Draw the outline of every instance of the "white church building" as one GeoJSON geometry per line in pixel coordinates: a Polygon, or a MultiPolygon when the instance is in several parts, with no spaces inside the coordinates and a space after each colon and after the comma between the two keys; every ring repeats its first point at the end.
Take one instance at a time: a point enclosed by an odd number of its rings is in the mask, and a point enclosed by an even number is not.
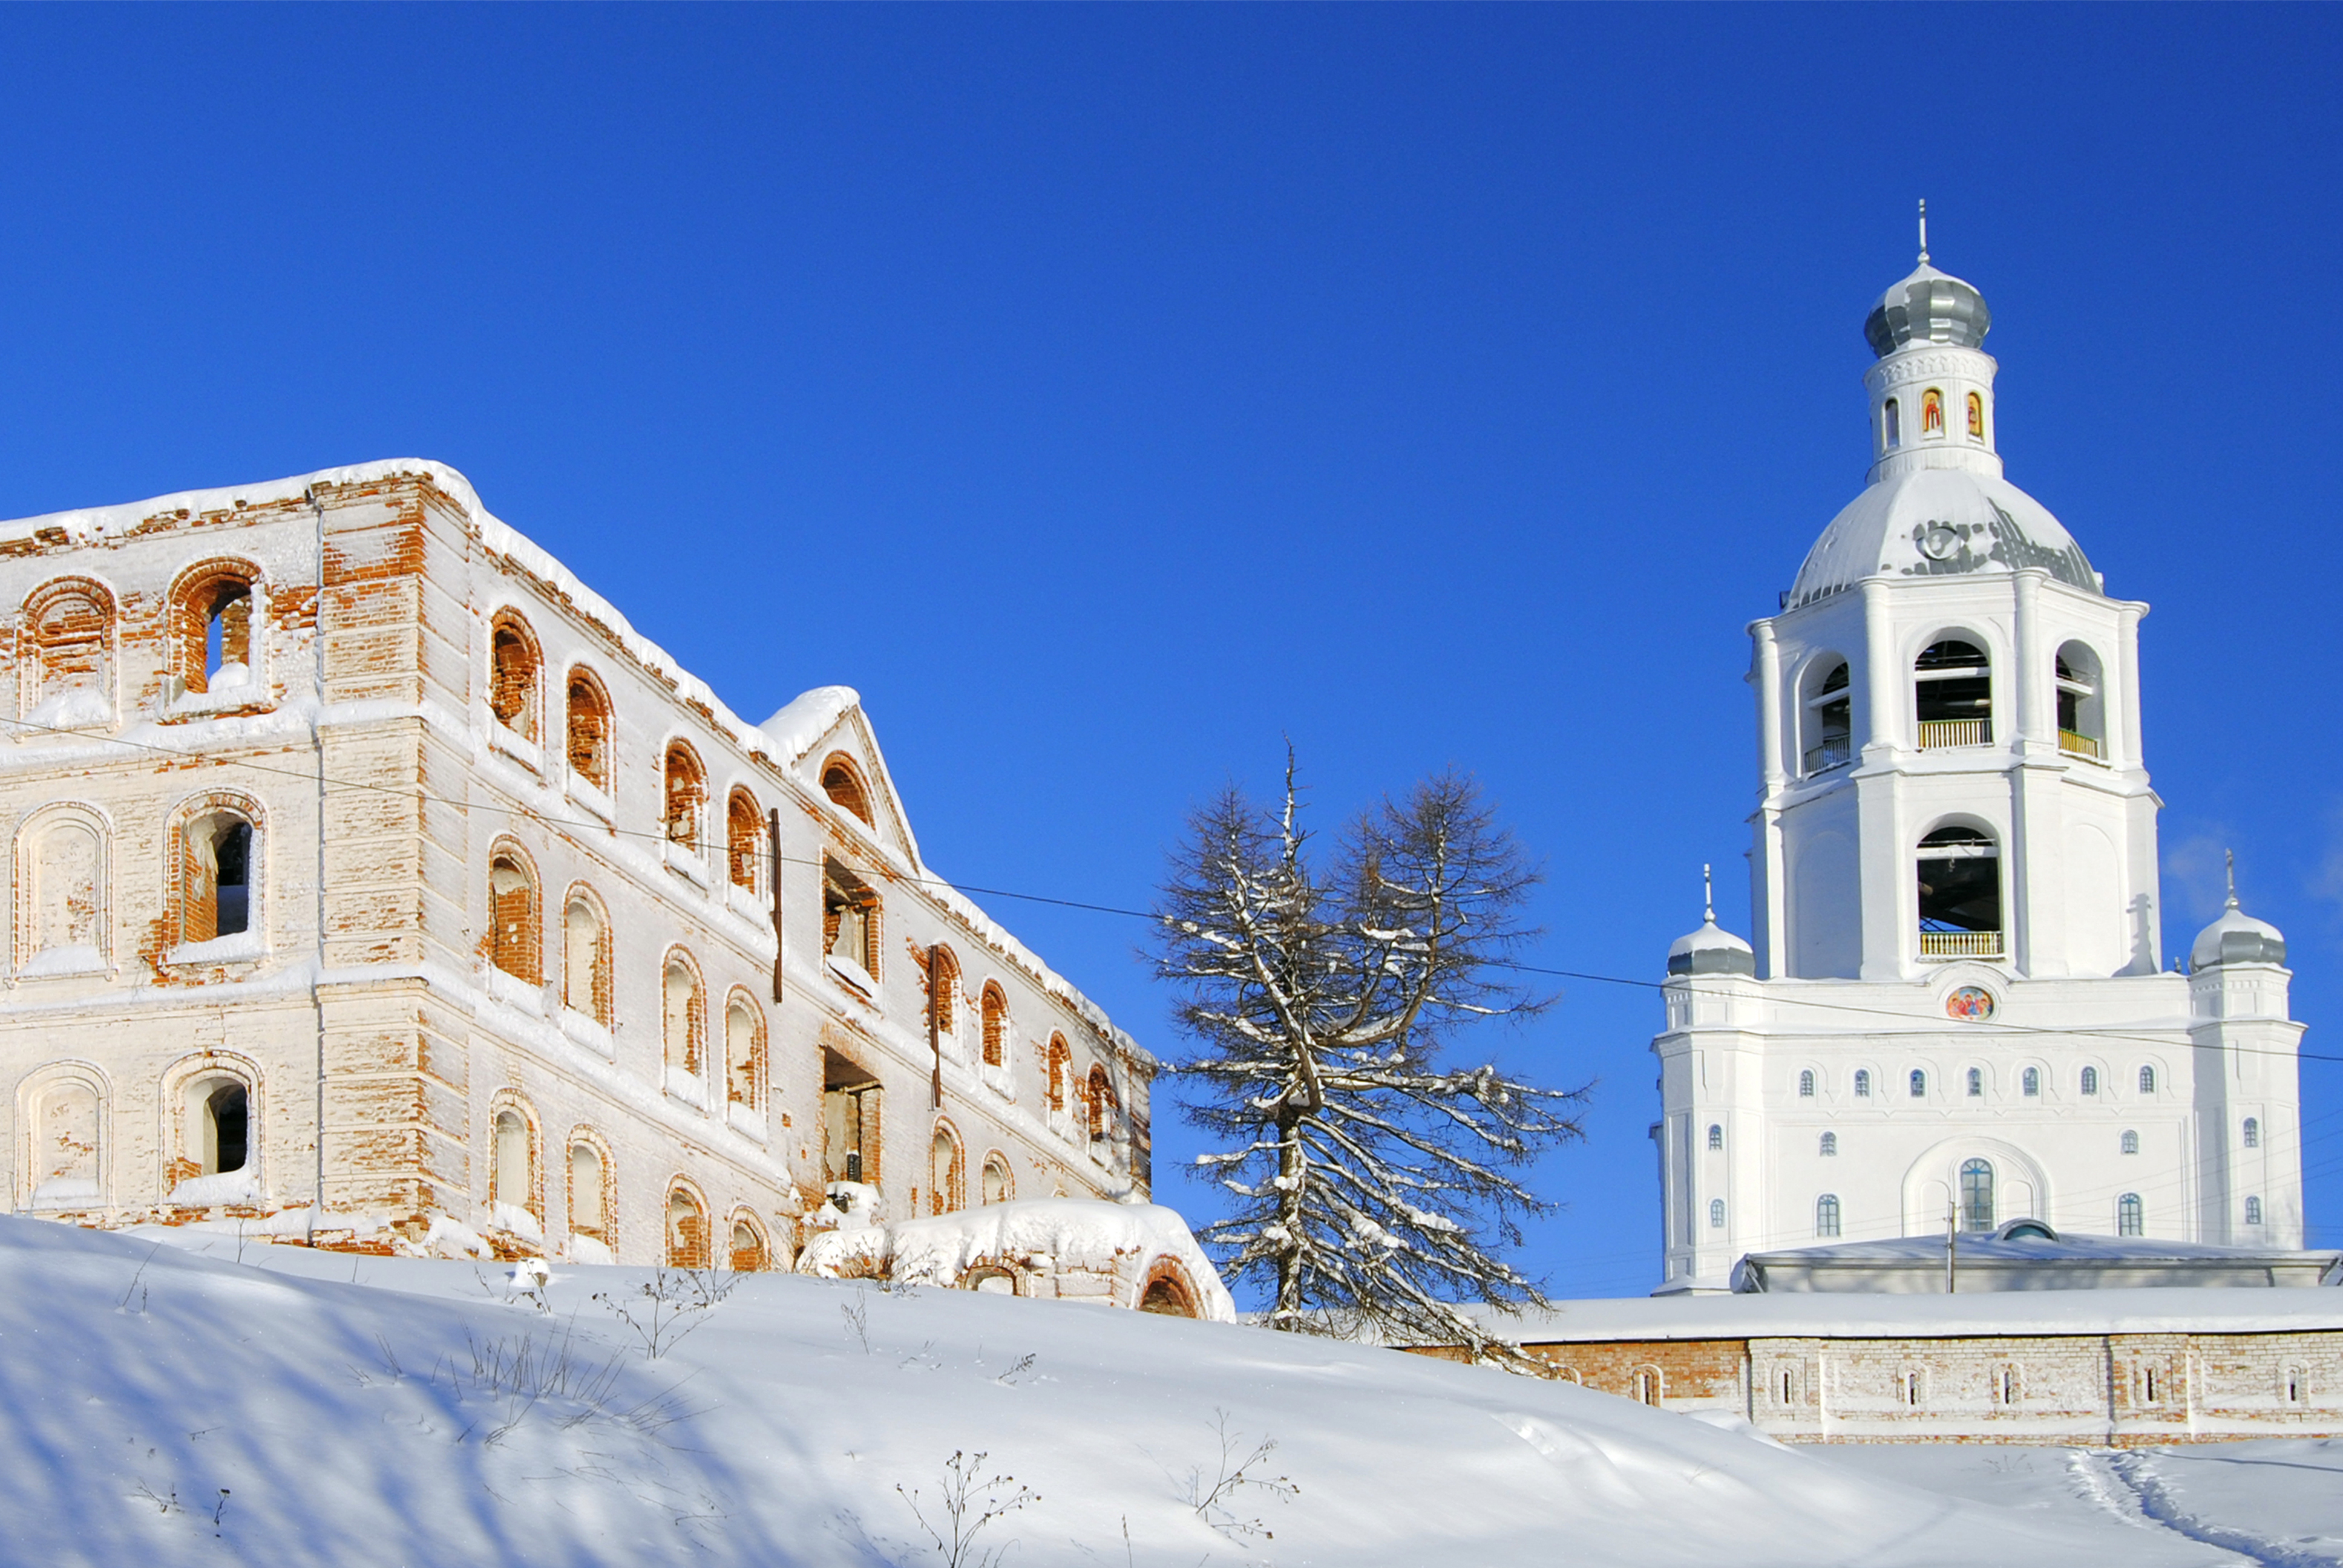
{"type": "Polygon", "coordinates": [[[1661,1035],[1664,1293],[1725,1291],[1745,1255],[1902,1237],[1987,1232],[2031,1218],[2065,1233],[2278,1251],[2303,1245],[2298,1074],[2283,938],[2231,903],[2169,969],[2162,954],[2156,813],[2140,721],[2139,603],[2115,597],[2057,518],[2002,474],[1986,303],[1976,288],[1927,265],[1886,290],[1866,319],[1871,459],[1866,487],[1824,530],[1774,615],[1751,624],[1760,777],[1753,828],[1753,941],[1707,922],[1671,948],[1661,1035]]]}

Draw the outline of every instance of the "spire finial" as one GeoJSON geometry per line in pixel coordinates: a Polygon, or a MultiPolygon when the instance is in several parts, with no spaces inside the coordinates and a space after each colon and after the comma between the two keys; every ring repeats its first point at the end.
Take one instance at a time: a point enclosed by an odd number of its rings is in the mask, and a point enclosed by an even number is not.
{"type": "Polygon", "coordinates": [[[2227,849],[2226,854],[2227,888],[2227,909],[2237,910],[2239,906],[2236,887],[2234,849],[2227,849]]]}
{"type": "Polygon", "coordinates": [[[1715,924],[1713,895],[1713,887],[1710,864],[1703,863],[1704,921],[1709,924],[1715,924]]]}
{"type": "Polygon", "coordinates": [[[1919,240],[1918,261],[1924,266],[1930,260],[1927,239],[1926,204],[1924,197],[1918,201],[1918,236],[1919,240]]]}

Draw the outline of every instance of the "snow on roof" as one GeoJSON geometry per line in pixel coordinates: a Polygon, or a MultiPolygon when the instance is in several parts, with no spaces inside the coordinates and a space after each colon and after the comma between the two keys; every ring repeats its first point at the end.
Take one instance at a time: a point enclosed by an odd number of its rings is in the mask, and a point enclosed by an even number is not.
{"type": "Polygon", "coordinates": [[[946,1215],[831,1231],[809,1240],[798,1261],[798,1271],[831,1278],[857,1263],[901,1282],[950,1286],[976,1264],[1047,1254],[1058,1267],[1112,1272],[1119,1258],[1136,1254],[1142,1265],[1162,1256],[1179,1262],[1199,1292],[1202,1316],[1229,1323],[1236,1320],[1233,1302],[1180,1214],[1161,1205],[1114,1203],[1097,1200],[1052,1198],[990,1204],[946,1215]]]}
{"type": "Polygon", "coordinates": [[[791,764],[800,758],[850,709],[860,705],[859,692],[846,686],[825,686],[803,693],[768,718],[759,729],[773,744],[780,760],[791,764]]]}
{"type": "Polygon", "coordinates": [[[1717,1294],[1559,1302],[1547,1311],[1509,1315],[1486,1308],[1465,1308],[1495,1336],[1518,1343],[1772,1338],[1945,1337],[2125,1333],[2230,1333],[2343,1330],[2343,1290],[2144,1287],[1943,1295],[1854,1292],[1717,1294]]]}
{"type": "MultiPolygon", "coordinates": [[[[2116,1263],[2316,1261],[2328,1267],[2343,1259],[2343,1251],[2304,1251],[2063,1232],[2054,1235],[1982,1233],[1959,1237],[1958,1256],[1962,1261],[2065,1261],[2116,1263]]],[[[1763,1263],[1942,1262],[1946,1246],[1942,1234],[1868,1240],[1759,1252],[1752,1256],[1763,1263]]]]}

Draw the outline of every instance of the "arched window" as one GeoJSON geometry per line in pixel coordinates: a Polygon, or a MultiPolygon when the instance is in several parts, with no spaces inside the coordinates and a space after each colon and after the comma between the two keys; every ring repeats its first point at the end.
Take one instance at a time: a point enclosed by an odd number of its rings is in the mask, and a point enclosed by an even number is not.
{"type": "Polygon", "coordinates": [[[694,1192],[679,1183],[670,1189],[666,1207],[666,1241],[667,1261],[671,1268],[699,1269],[710,1267],[710,1238],[706,1203],[694,1192]]]}
{"type": "Polygon", "coordinates": [[[1901,445],[1900,403],[1896,398],[1889,398],[1885,402],[1883,425],[1885,447],[1892,449],[1901,445]]]}
{"type": "Polygon", "coordinates": [[[939,1041],[955,1040],[958,1026],[960,970],[956,958],[949,947],[939,944],[930,950],[927,971],[931,1026],[939,1041]]]}
{"type": "Polygon", "coordinates": [[[256,571],[242,562],[218,562],[195,568],[181,578],[173,595],[174,674],[186,692],[199,694],[222,693],[254,683],[256,571]]]}
{"type": "Polygon", "coordinates": [[[578,667],[570,672],[567,687],[567,751],[568,766],[576,776],[596,789],[608,793],[611,788],[612,709],[598,680],[588,670],[578,667]]]}
{"type": "Polygon", "coordinates": [[[183,941],[197,943],[256,930],[255,873],[259,862],[259,838],[248,818],[234,808],[223,808],[192,818],[183,829],[182,917],[183,941]]]}
{"type": "Polygon", "coordinates": [[[690,745],[677,739],[667,748],[664,763],[664,824],[667,839],[696,853],[702,839],[701,813],[707,793],[704,769],[690,745]]]}
{"type": "Polygon", "coordinates": [[[2080,1080],[2080,1092],[2085,1096],[2096,1096],[2098,1091],[2098,1076],[2096,1067],[2087,1066],[2081,1070],[2080,1080]]]}
{"type": "Polygon", "coordinates": [[[497,969],[529,984],[542,984],[540,919],[537,886],[532,870],[517,852],[500,851],[491,855],[488,883],[491,961],[497,969]]]}
{"type": "Polygon", "coordinates": [[[1952,826],[1935,829],[1919,841],[1916,868],[1920,950],[1923,959],[1996,958],[2002,954],[2000,864],[1997,845],[1991,836],[1973,827],[1952,826]]]}
{"type": "Polygon", "coordinates": [[[2242,1144],[2244,1148],[2254,1149],[2259,1147],[2259,1125],[2257,1118],[2249,1117],[2244,1120],[2242,1130],[2242,1144]]]}
{"type": "Polygon", "coordinates": [[[759,889],[765,822],[753,795],[744,788],[736,788],[729,794],[727,807],[728,849],[728,871],[730,883],[755,894],[759,889]]]}
{"type": "Polygon", "coordinates": [[[1724,1138],[1721,1124],[1711,1124],[1707,1131],[1707,1150],[1714,1151],[1721,1151],[1724,1147],[1724,1138]]]}
{"type": "Polygon", "coordinates": [[[1093,1065],[1088,1079],[1086,1100],[1089,1121],[1089,1135],[1093,1142],[1104,1141],[1113,1130],[1113,1116],[1117,1108],[1115,1094],[1103,1065],[1093,1065]]]}
{"type": "Polygon", "coordinates": [[[53,1081],[41,1088],[31,1102],[33,1155],[31,1208],[50,1210],[94,1208],[105,1201],[103,1144],[107,1121],[102,1081],[75,1074],[53,1081]]]}
{"type": "Polygon", "coordinates": [[[1908,1094],[1910,1098],[1917,1099],[1925,1098],[1926,1087],[1926,1074],[1924,1070],[1916,1069],[1908,1074],[1908,1094]]]}
{"type": "Polygon", "coordinates": [[[988,1067],[1001,1067],[1006,1063],[1009,1029],[1008,1007],[1005,995],[998,984],[988,980],[981,992],[982,1060],[988,1067]]]}
{"type": "Polygon", "coordinates": [[[104,963],[112,928],[106,900],[109,867],[103,820],[67,806],[42,814],[23,830],[18,855],[19,933],[17,960],[20,970],[47,954],[44,966],[57,971],[96,969],[104,963]]]}
{"type": "Polygon", "coordinates": [[[869,793],[858,767],[845,753],[832,753],[823,763],[820,777],[821,788],[831,801],[867,825],[873,822],[869,793]]]}
{"type": "Polygon", "coordinates": [[[1011,1201],[1013,1197],[1013,1184],[1008,1158],[998,1150],[987,1154],[981,1171],[980,1201],[985,1204],[995,1204],[1011,1201]]]}
{"type": "Polygon", "coordinates": [[[876,892],[861,879],[840,863],[824,856],[824,950],[831,958],[845,961],[875,982],[880,960],[879,934],[880,900],[876,892]]]}
{"type": "Polygon", "coordinates": [[[1636,1370],[1633,1377],[1634,1395],[1636,1402],[1651,1407],[1659,1407],[1663,1392],[1662,1375],[1657,1369],[1644,1368],[1636,1370]]]}
{"type": "Polygon", "coordinates": [[[1819,1154],[1823,1157],[1835,1157],[1838,1151],[1835,1131],[1825,1131],[1820,1135],[1819,1145],[1819,1154]]]}
{"type": "Polygon", "coordinates": [[[569,1228],[573,1238],[582,1238],[608,1248],[614,1240],[611,1230],[608,1170],[602,1151],[594,1142],[573,1135],[568,1157],[569,1228]]]}
{"type": "Polygon", "coordinates": [[[1966,639],[1947,638],[1928,645],[1915,660],[1915,695],[1918,746],[1924,749],[1981,745],[1992,742],[1992,698],[1989,658],[1982,648],[1966,639]]]}
{"type": "Polygon", "coordinates": [[[2248,1196],[2245,1199],[2244,1212],[2244,1222],[2249,1226],[2260,1226],[2263,1222],[2261,1199],[2258,1196],[2248,1196]]]}
{"type": "Polygon", "coordinates": [[[763,1110],[765,1070],[765,1033],[761,1010],[744,990],[735,989],[726,1008],[727,1103],[739,1105],[750,1113],[763,1110]]]}
{"type": "Polygon", "coordinates": [[[2038,1097],[2040,1091],[2040,1076],[2038,1069],[2029,1066],[2023,1070],[2021,1076],[2021,1085],[2022,1094],[2026,1097],[2038,1097]]]}
{"type": "Polygon", "coordinates": [[[826,1180],[878,1184],[880,1180],[883,1090],[864,1067],[835,1050],[823,1048],[824,1087],[821,1132],[826,1180]]]}
{"type": "Polygon", "coordinates": [[[1813,1098],[1816,1093],[1815,1076],[1812,1070],[1802,1070],[1799,1074],[1798,1082],[1798,1091],[1800,1098],[1813,1098]]]}
{"type": "Polygon", "coordinates": [[[216,1189],[200,1198],[190,1198],[176,1190],[191,1180],[256,1171],[260,1121],[256,1104],[256,1079],[243,1064],[231,1065],[209,1055],[192,1074],[180,1081],[174,1094],[179,1112],[181,1150],[167,1170],[177,1202],[228,1201],[216,1189]]]}
{"type": "Polygon", "coordinates": [[[1962,1164],[1958,1172],[1962,1228],[1971,1231],[1991,1231],[1996,1223],[1995,1172],[1991,1163],[1982,1159],[1971,1159],[1962,1164]]]}
{"type": "Polygon", "coordinates": [[[668,1088],[687,1092],[695,1090],[703,1069],[704,1010],[700,980],[694,965],[679,949],[669,955],[663,970],[663,1031],[668,1088]]]}
{"type": "Polygon", "coordinates": [[[1847,763],[1852,759],[1851,699],[1848,666],[1845,660],[1828,657],[1818,659],[1810,668],[1803,704],[1805,741],[1802,758],[1804,773],[1813,775],[1847,763]]]}
{"type": "Polygon", "coordinates": [[[488,705],[498,722],[511,732],[533,742],[538,732],[539,658],[535,638],[524,620],[510,610],[498,614],[491,628],[488,705]]]}
{"type": "Polygon", "coordinates": [[[2144,1237],[2144,1207],[2138,1193],[2125,1193],[2117,1201],[2117,1234],[2121,1237],[2144,1237]]]}
{"type": "Polygon", "coordinates": [[[735,1216],[731,1227],[728,1262],[730,1269],[737,1272],[759,1271],[770,1267],[769,1249],[760,1226],[749,1216],[744,1213],[735,1216]]]}
{"type": "Polygon", "coordinates": [[[2139,1136],[2136,1130],[2126,1130],[2120,1135],[2119,1149],[2122,1155],[2137,1155],[2139,1151],[2139,1136]]]}
{"type": "Polygon", "coordinates": [[[1945,429],[1943,395],[1939,389],[1928,388],[1923,393],[1922,421],[1924,437],[1943,436],[1945,429]]]}
{"type": "Polygon", "coordinates": [[[1062,1036],[1052,1035],[1048,1050],[1044,1103],[1051,1113],[1063,1114],[1067,1109],[1068,1088],[1071,1071],[1071,1057],[1070,1049],[1062,1036]]]}
{"type": "Polygon", "coordinates": [[[1973,1067],[1966,1070],[1966,1091],[1967,1096],[1972,1098],[1982,1097],[1983,1091],[1982,1073],[1980,1069],[1973,1067]]]}
{"type": "Polygon", "coordinates": [[[598,901],[582,887],[571,891],[564,911],[564,1005],[572,1011],[591,1019],[607,1030],[612,1023],[612,952],[609,928],[598,901]]]}
{"type": "Polygon", "coordinates": [[[1971,439],[1982,441],[1985,436],[1984,422],[1984,407],[1981,395],[1972,390],[1966,397],[1967,435],[1971,439]]]}
{"type": "Polygon", "coordinates": [[[235,1081],[204,1083],[198,1101],[197,1131],[201,1142],[201,1174],[226,1173],[244,1170],[249,1158],[249,1093],[245,1085],[235,1081]]]}
{"type": "Polygon", "coordinates": [[[1815,1221],[1815,1234],[1818,1239],[1835,1239],[1841,1236],[1841,1204],[1836,1195],[1826,1193],[1819,1197],[1816,1203],[1815,1221]]]}
{"type": "Polygon", "coordinates": [[[2062,752],[2097,759],[2105,756],[2104,700],[2102,668],[2097,654],[2082,641],[2070,641],[2061,646],[2055,658],[2054,675],[2059,745],[2062,752]]]}
{"type": "Polygon", "coordinates": [[[1871,1076],[1868,1069],[1857,1069],[1854,1076],[1854,1091],[1856,1097],[1866,1098],[1871,1095],[1871,1076]]]}
{"type": "Polygon", "coordinates": [[[2156,1079],[2155,1069],[2151,1066],[2142,1066],[2138,1070],[2138,1091],[2143,1096],[2153,1095],[2156,1091],[2156,1079]]]}
{"type": "Polygon", "coordinates": [[[1179,1265],[1167,1260],[1158,1261],[1154,1274],[1146,1283],[1137,1304],[1137,1310],[1143,1312],[1193,1319],[1201,1316],[1194,1303],[1194,1293],[1179,1265]]]}
{"type": "Polygon", "coordinates": [[[1722,1228],[1725,1221],[1725,1206],[1723,1199],[1712,1199],[1709,1207],[1709,1223],[1712,1228],[1722,1228]]]}
{"type": "Polygon", "coordinates": [[[540,1202],[538,1194],[535,1131],[525,1113],[516,1106],[507,1105],[497,1111],[493,1120],[489,1194],[494,1225],[499,1229],[529,1232],[538,1229],[540,1202]]]}
{"type": "Polygon", "coordinates": [[[957,1211],[964,1207],[964,1170],[961,1145],[955,1131],[948,1121],[938,1121],[931,1136],[929,1191],[930,1213],[939,1215],[957,1211]]]}

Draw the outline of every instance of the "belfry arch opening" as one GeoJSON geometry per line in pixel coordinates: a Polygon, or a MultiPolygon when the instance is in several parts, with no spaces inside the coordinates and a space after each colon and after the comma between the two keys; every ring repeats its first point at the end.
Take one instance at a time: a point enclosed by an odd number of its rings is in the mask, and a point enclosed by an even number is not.
{"type": "Polygon", "coordinates": [[[1956,638],[1945,638],[1928,645],[1915,660],[1915,706],[1918,726],[1917,745],[1924,749],[1988,744],[1993,740],[1990,665],[1987,654],[1974,643],[1956,638]]]}
{"type": "Polygon", "coordinates": [[[1977,828],[1956,825],[1937,829],[1920,839],[1916,869],[1921,956],[1925,959],[1998,958],[2004,953],[1998,846],[1992,835],[1977,828]]]}
{"type": "Polygon", "coordinates": [[[1851,687],[1847,661],[1827,656],[1815,661],[1806,679],[1802,699],[1803,722],[1802,771],[1809,777],[1844,765],[1852,760],[1851,687]]]}
{"type": "Polygon", "coordinates": [[[2106,755],[2105,709],[2103,671],[2097,655],[2085,644],[2072,640],[2061,646],[2055,658],[2054,675],[2059,748],[2066,754],[2098,759],[2106,755]]]}

